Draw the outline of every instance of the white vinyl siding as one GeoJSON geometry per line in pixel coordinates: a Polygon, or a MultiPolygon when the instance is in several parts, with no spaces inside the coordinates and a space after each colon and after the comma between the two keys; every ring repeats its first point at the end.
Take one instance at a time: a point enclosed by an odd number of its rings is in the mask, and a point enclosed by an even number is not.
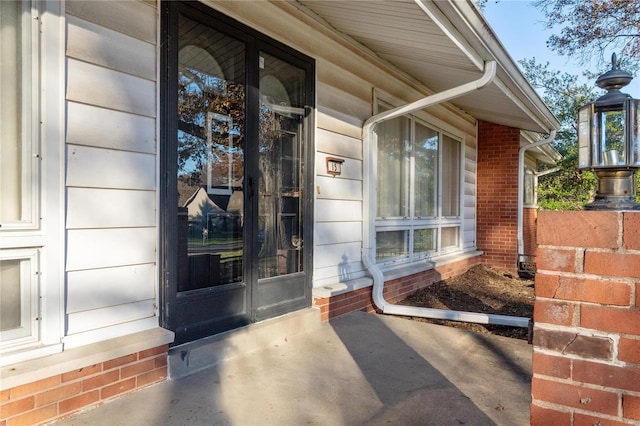
{"type": "MultiPolygon", "coordinates": [[[[314,284],[343,282],[364,276],[364,270],[361,260],[363,180],[362,173],[362,140],[351,135],[352,125],[341,120],[333,111],[325,110],[327,112],[319,114],[319,127],[316,132],[316,210],[314,230],[314,284]],[[326,157],[333,157],[343,160],[340,176],[332,176],[327,173],[326,157]]],[[[335,88],[331,93],[336,94],[335,88]]]]}
{"type": "Polygon", "coordinates": [[[155,82],[121,72],[107,69],[97,65],[90,64],[73,59],[68,59],[68,77],[67,100],[133,113],[146,116],[155,116],[156,109],[155,100],[155,82]]]}
{"type": "Polygon", "coordinates": [[[462,208],[463,224],[463,234],[462,238],[463,244],[463,249],[475,248],[476,240],[476,194],[477,164],[476,159],[477,153],[475,143],[472,147],[467,141],[464,146],[464,157],[463,188],[463,204],[462,208]]]}
{"type": "Polygon", "coordinates": [[[82,344],[89,332],[92,340],[111,337],[132,330],[156,325],[157,283],[157,148],[156,144],[157,82],[156,8],[142,2],[96,2],[67,2],[67,80],[66,195],[67,199],[66,222],[67,235],[66,256],[66,343],[71,346],[82,344]]]}
{"type": "Polygon", "coordinates": [[[71,186],[149,190],[155,190],[156,186],[155,163],[155,155],[108,149],[68,145],[67,164],[67,185],[71,186]]]}
{"type": "Polygon", "coordinates": [[[153,154],[156,152],[155,139],[155,119],[139,115],[72,102],[67,102],[68,111],[67,130],[67,143],[71,144],[138,152],[153,154]]]}
{"type": "Polygon", "coordinates": [[[155,266],[151,264],[143,264],[109,268],[72,271],[67,274],[67,285],[69,296],[67,302],[67,308],[70,313],[89,311],[107,306],[115,306],[133,302],[138,302],[153,299],[155,295],[155,266]]]}
{"type": "Polygon", "coordinates": [[[106,189],[92,188],[69,188],[67,194],[68,203],[70,207],[67,211],[67,229],[113,228],[154,227],[156,222],[156,200],[154,191],[106,189]]]}

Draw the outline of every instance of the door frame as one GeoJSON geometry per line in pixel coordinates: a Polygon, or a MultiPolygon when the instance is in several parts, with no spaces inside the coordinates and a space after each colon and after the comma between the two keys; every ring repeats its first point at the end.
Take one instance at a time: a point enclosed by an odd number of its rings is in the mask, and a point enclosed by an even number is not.
{"type": "MultiPolygon", "coordinates": [[[[159,178],[159,271],[160,325],[176,332],[176,345],[300,309],[311,306],[311,298],[313,263],[313,233],[315,154],[314,134],[315,124],[315,60],[203,4],[163,1],[161,5],[160,89],[159,178]],[[177,199],[175,158],[177,126],[177,98],[178,88],[176,76],[178,72],[178,40],[175,32],[178,16],[177,12],[231,36],[245,43],[245,88],[245,183],[256,188],[244,191],[245,216],[251,218],[243,238],[245,257],[243,272],[245,313],[227,318],[215,327],[194,328],[188,332],[177,330],[179,320],[175,317],[179,311],[177,286],[178,252],[175,242],[177,238],[175,207],[169,202],[177,199]],[[303,265],[304,297],[294,302],[259,310],[257,221],[258,211],[258,197],[249,193],[257,190],[258,174],[258,142],[249,140],[258,135],[259,74],[258,57],[262,50],[305,70],[307,76],[305,80],[306,107],[309,111],[305,119],[305,144],[301,160],[303,164],[303,234],[304,248],[303,265]],[[249,147],[256,151],[249,153],[249,147]]],[[[284,282],[292,279],[287,274],[279,278],[284,282]]],[[[224,288],[213,292],[225,292],[224,288]]],[[[268,280],[277,281],[277,277],[268,280]]]]}

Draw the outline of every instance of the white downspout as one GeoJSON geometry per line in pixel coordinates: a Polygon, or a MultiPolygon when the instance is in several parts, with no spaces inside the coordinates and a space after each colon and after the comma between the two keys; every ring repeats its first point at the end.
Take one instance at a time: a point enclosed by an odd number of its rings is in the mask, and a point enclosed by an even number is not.
{"type": "Polygon", "coordinates": [[[519,149],[518,166],[518,191],[517,214],[517,253],[518,257],[524,253],[523,211],[524,205],[523,195],[524,187],[524,165],[525,153],[527,150],[551,143],[555,139],[556,131],[554,128],[547,137],[534,143],[523,146],[519,149]]]}
{"type": "Polygon", "coordinates": [[[528,328],[530,323],[529,318],[427,308],[415,307],[393,304],[386,301],[383,296],[384,282],[384,277],[377,265],[375,259],[375,224],[376,210],[375,201],[376,193],[374,168],[377,160],[377,136],[373,131],[373,127],[378,123],[456,98],[484,87],[492,82],[495,77],[497,65],[495,61],[489,61],[484,63],[484,73],[480,78],[471,82],[431,95],[419,100],[373,116],[366,121],[363,126],[363,143],[365,152],[364,173],[370,181],[369,189],[364,195],[365,213],[363,223],[363,247],[362,254],[363,262],[373,279],[373,285],[372,296],[374,304],[385,314],[399,315],[470,322],[486,324],[496,324],[528,328]]]}

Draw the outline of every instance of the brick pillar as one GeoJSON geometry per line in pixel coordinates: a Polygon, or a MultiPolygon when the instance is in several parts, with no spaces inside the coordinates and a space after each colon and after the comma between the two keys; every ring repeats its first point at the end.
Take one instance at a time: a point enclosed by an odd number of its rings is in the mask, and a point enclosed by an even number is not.
{"type": "Polygon", "coordinates": [[[478,125],[477,196],[477,247],[484,252],[484,263],[514,272],[517,268],[517,229],[518,173],[518,156],[521,130],[496,124],[480,121],[478,125]]]}
{"type": "Polygon", "coordinates": [[[534,338],[531,425],[623,425],[640,423],[640,212],[604,212],[600,211],[562,212],[542,211],[538,217],[538,270],[535,283],[534,338]]]}

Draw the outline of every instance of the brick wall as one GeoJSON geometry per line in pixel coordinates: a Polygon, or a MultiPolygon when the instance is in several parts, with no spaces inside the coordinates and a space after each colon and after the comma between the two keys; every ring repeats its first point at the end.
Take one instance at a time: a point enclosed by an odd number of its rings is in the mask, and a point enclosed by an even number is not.
{"type": "MultiPolygon", "coordinates": [[[[478,256],[469,259],[440,266],[433,269],[391,280],[385,282],[383,295],[388,302],[396,303],[404,299],[418,290],[438,281],[462,274],[475,265],[482,261],[478,256]]],[[[314,297],[314,305],[320,309],[322,322],[349,312],[361,310],[368,312],[375,311],[371,294],[373,290],[371,286],[325,298],[314,297]]]]}
{"type": "Polygon", "coordinates": [[[477,247],[484,252],[484,263],[514,272],[517,268],[517,240],[518,160],[520,133],[518,129],[480,121],[478,127],[477,192],[477,247]]]}
{"type": "Polygon", "coordinates": [[[538,219],[538,270],[535,283],[536,300],[534,310],[534,343],[531,419],[531,425],[581,425],[585,424],[618,425],[640,424],[640,212],[618,212],[585,211],[581,212],[540,212],[538,219]]]}
{"type": "Polygon", "coordinates": [[[523,208],[523,240],[524,252],[518,254],[531,255],[536,255],[537,245],[536,233],[537,225],[537,208],[523,208]]]}
{"type": "Polygon", "coordinates": [[[167,379],[167,360],[168,344],[151,349],[142,351],[93,365],[87,366],[30,383],[0,391],[0,426],[27,425],[42,424],[73,415],[83,409],[100,405],[109,400],[167,379]]]}

